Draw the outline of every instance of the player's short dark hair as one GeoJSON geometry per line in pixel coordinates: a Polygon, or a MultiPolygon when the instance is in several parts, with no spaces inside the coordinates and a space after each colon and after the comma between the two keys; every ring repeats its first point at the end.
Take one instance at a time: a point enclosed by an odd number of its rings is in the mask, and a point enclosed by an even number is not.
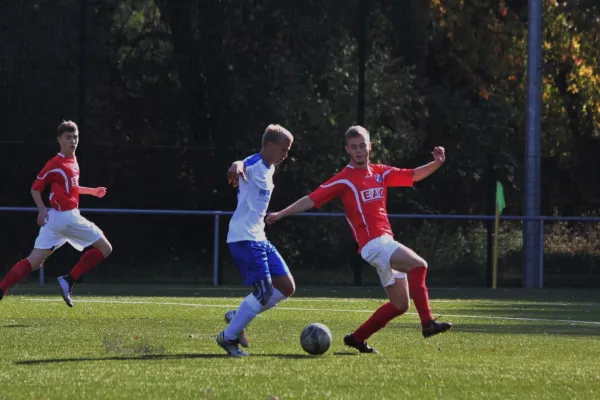
{"type": "Polygon", "coordinates": [[[293,141],[293,136],[288,130],[281,126],[277,124],[270,124],[266,129],[262,137],[262,147],[267,143],[272,142],[277,143],[275,142],[289,141],[289,142],[293,141]]]}
{"type": "Polygon", "coordinates": [[[71,133],[76,132],[78,132],[78,127],[76,123],[72,121],[65,121],[63,120],[61,124],[58,126],[57,131],[57,135],[58,137],[67,132],[71,133]]]}
{"type": "Polygon", "coordinates": [[[363,127],[359,125],[357,125],[349,128],[345,133],[345,139],[346,143],[347,143],[349,139],[362,136],[365,136],[366,140],[370,142],[370,133],[363,127]]]}

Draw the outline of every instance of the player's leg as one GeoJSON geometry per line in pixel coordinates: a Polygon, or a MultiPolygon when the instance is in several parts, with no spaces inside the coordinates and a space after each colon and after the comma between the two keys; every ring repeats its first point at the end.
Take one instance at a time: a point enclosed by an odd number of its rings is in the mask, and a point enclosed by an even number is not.
{"type": "MultiPolygon", "coordinates": [[[[274,246],[268,242],[266,249],[268,266],[273,286],[273,292],[269,300],[266,305],[262,307],[259,313],[266,311],[274,307],[280,302],[288,298],[294,294],[296,288],[295,281],[289,270],[288,266],[280,254],[274,246]]],[[[225,322],[230,323],[238,310],[231,310],[225,313],[225,322]]],[[[241,346],[247,347],[248,343],[243,331],[239,337],[241,346]]]]}
{"type": "Polygon", "coordinates": [[[32,271],[39,270],[45,259],[52,253],[52,249],[40,249],[34,248],[28,257],[23,259],[14,265],[0,283],[0,300],[8,291],[8,290],[17,284],[27,278],[32,271]]]}
{"type": "Polygon", "coordinates": [[[52,213],[52,217],[45,226],[41,227],[39,234],[35,241],[34,248],[29,256],[15,264],[0,283],[0,299],[6,294],[8,290],[19,282],[23,280],[33,271],[39,270],[44,261],[52,254],[52,252],[64,244],[67,241],[55,230],[56,222],[52,213]]]}
{"type": "Polygon", "coordinates": [[[392,254],[390,258],[390,263],[393,269],[407,273],[409,290],[421,321],[422,327],[422,333],[425,338],[447,331],[453,326],[449,323],[440,323],[436,322],[431,313],[427,287],[426,284],[426,278],[428,265],[426,261],[410,248],[398,243],[398,247],[392,254]]]}
{"type": "Polygon", "coordinates": [[[92,248],[83,253],[80,259],[67,276],[66,279],[71,285],[77,282],[80,278],[107,258],[112,253],[112,246],[103,234],[101,237],[92,244],[92,248]]]}
{"type": "Polygon", "coordinates": [[[386,277],[382,283],[390,301],[379,307],[370,318],[351,334],[344,337],[344,343],[348,346],[355,348],[362,353],[377,353],[379,352],[367,344],[366,340],[374,334],[383,328],[393,319],[405,313],[409,308],[410,302],[408,286],[405,274],[397,271],[392,270],[390,275],[386,277]]]}
{"type": "Polygon", "coordinates": [[[254,289],[241,303],[231,321],[224,331],[224,336],[226,340],[234,340],[238,339],[239,335],[264,308],[268,303],[273,293],[273,285],[270,277],[269,277],[253,282],[254,289]]]}
{"type": "Polygon", "coordinates": [[[71,297],[73,286],[81,277],[99,264],[111,254],[112,250],[112,246],[103,233],[97,226],[77,213],[75,213],[69,218],[69,223],[65,231],[69,242],[74,248],[80,251],[87,247],[92,246],[92,248],[84,252],[78,262],[70,272],[69,274],[57,278],[57,282],[64,300],[69,307],[73,306],[71,297]]]}
{"type": "Polygon", "coordinates": [[[224,331],[220,333],[216,342],[232,356],[238,357],[248,355],[239,349],[240,337],[243,333],[245,329],[268,302],[273,293],[273,287],[269,271],[267,254],[265,242],[243,241],[228,244],[235,263],[243,277],[245,286],[253,286],[254,290],[243,300],[231,319],[224,331]]]}
{"type": "Polygon", "coordinates": [[[271,243],[267,241],[267,257],[269,270],[274,288],[273,287],[273,292],[268,302],[262,307],[261,312],[266,311],[276,306],[280,302],[292,296],[295,292],[296,287],[294,279],[285,261],[276,248],[271,243]]]}

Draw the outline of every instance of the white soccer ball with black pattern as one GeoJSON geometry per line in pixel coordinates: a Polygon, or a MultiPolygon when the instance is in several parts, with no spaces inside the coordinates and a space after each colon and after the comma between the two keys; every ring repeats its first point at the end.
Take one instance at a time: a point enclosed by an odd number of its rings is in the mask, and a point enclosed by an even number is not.
{"type": "Polygon", "coordinates": [[[330,348],[332,341],[332,335],[329,329],[326,325],[319,323],[311,323],[303,329],[300,339],[301,347],[308,353],[314,355],[320,355],[325,353],[330,348]]]}

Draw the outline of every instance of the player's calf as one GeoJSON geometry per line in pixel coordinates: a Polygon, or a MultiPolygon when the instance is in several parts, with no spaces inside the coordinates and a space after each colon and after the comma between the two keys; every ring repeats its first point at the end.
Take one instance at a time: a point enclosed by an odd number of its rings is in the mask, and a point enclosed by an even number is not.
{"type": "MultiPolygon", "coordinates": [[[[239,333],[238,338],[239,344],[243,347],[247,348],[249,345],[247,338],[245,335],[245,330],[243,330],[239,333]]],[[[231,310],[227,312],[226,312],[224,316],[225,321],[228,325],[236,314],[236,310],[231,310]]]]}
{"type": "Polygon", "coordinates": [[[32,266],[28,259],[23,259],[16,264],[12,267],[4,278],[0,283],[0,291],[3,297],[8,291],[11,288],[19,282],[25,279],[32,271],[32,266]]]}
{"type": "Polygon", "coordinates": [[[93,246],[96,250],[97,249],[103,254],[104,258],[106,258],[111,254],[113,249],[112,245],[105,236],[102,236],[99,240],[94,243],[93,246]]]}

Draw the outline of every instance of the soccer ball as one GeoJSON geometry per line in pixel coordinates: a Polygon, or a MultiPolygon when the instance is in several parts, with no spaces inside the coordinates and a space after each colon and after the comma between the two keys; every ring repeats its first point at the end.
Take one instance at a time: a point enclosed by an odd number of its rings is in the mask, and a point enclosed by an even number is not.
{"type": "Polygon", "coordinates": [[[303,329],[300,339],[301,346],[307,353],[315,355],[323,354],[330,348],[332,341],[332,336],[328,327],[320,323],[311,323],[303,329]]]}

